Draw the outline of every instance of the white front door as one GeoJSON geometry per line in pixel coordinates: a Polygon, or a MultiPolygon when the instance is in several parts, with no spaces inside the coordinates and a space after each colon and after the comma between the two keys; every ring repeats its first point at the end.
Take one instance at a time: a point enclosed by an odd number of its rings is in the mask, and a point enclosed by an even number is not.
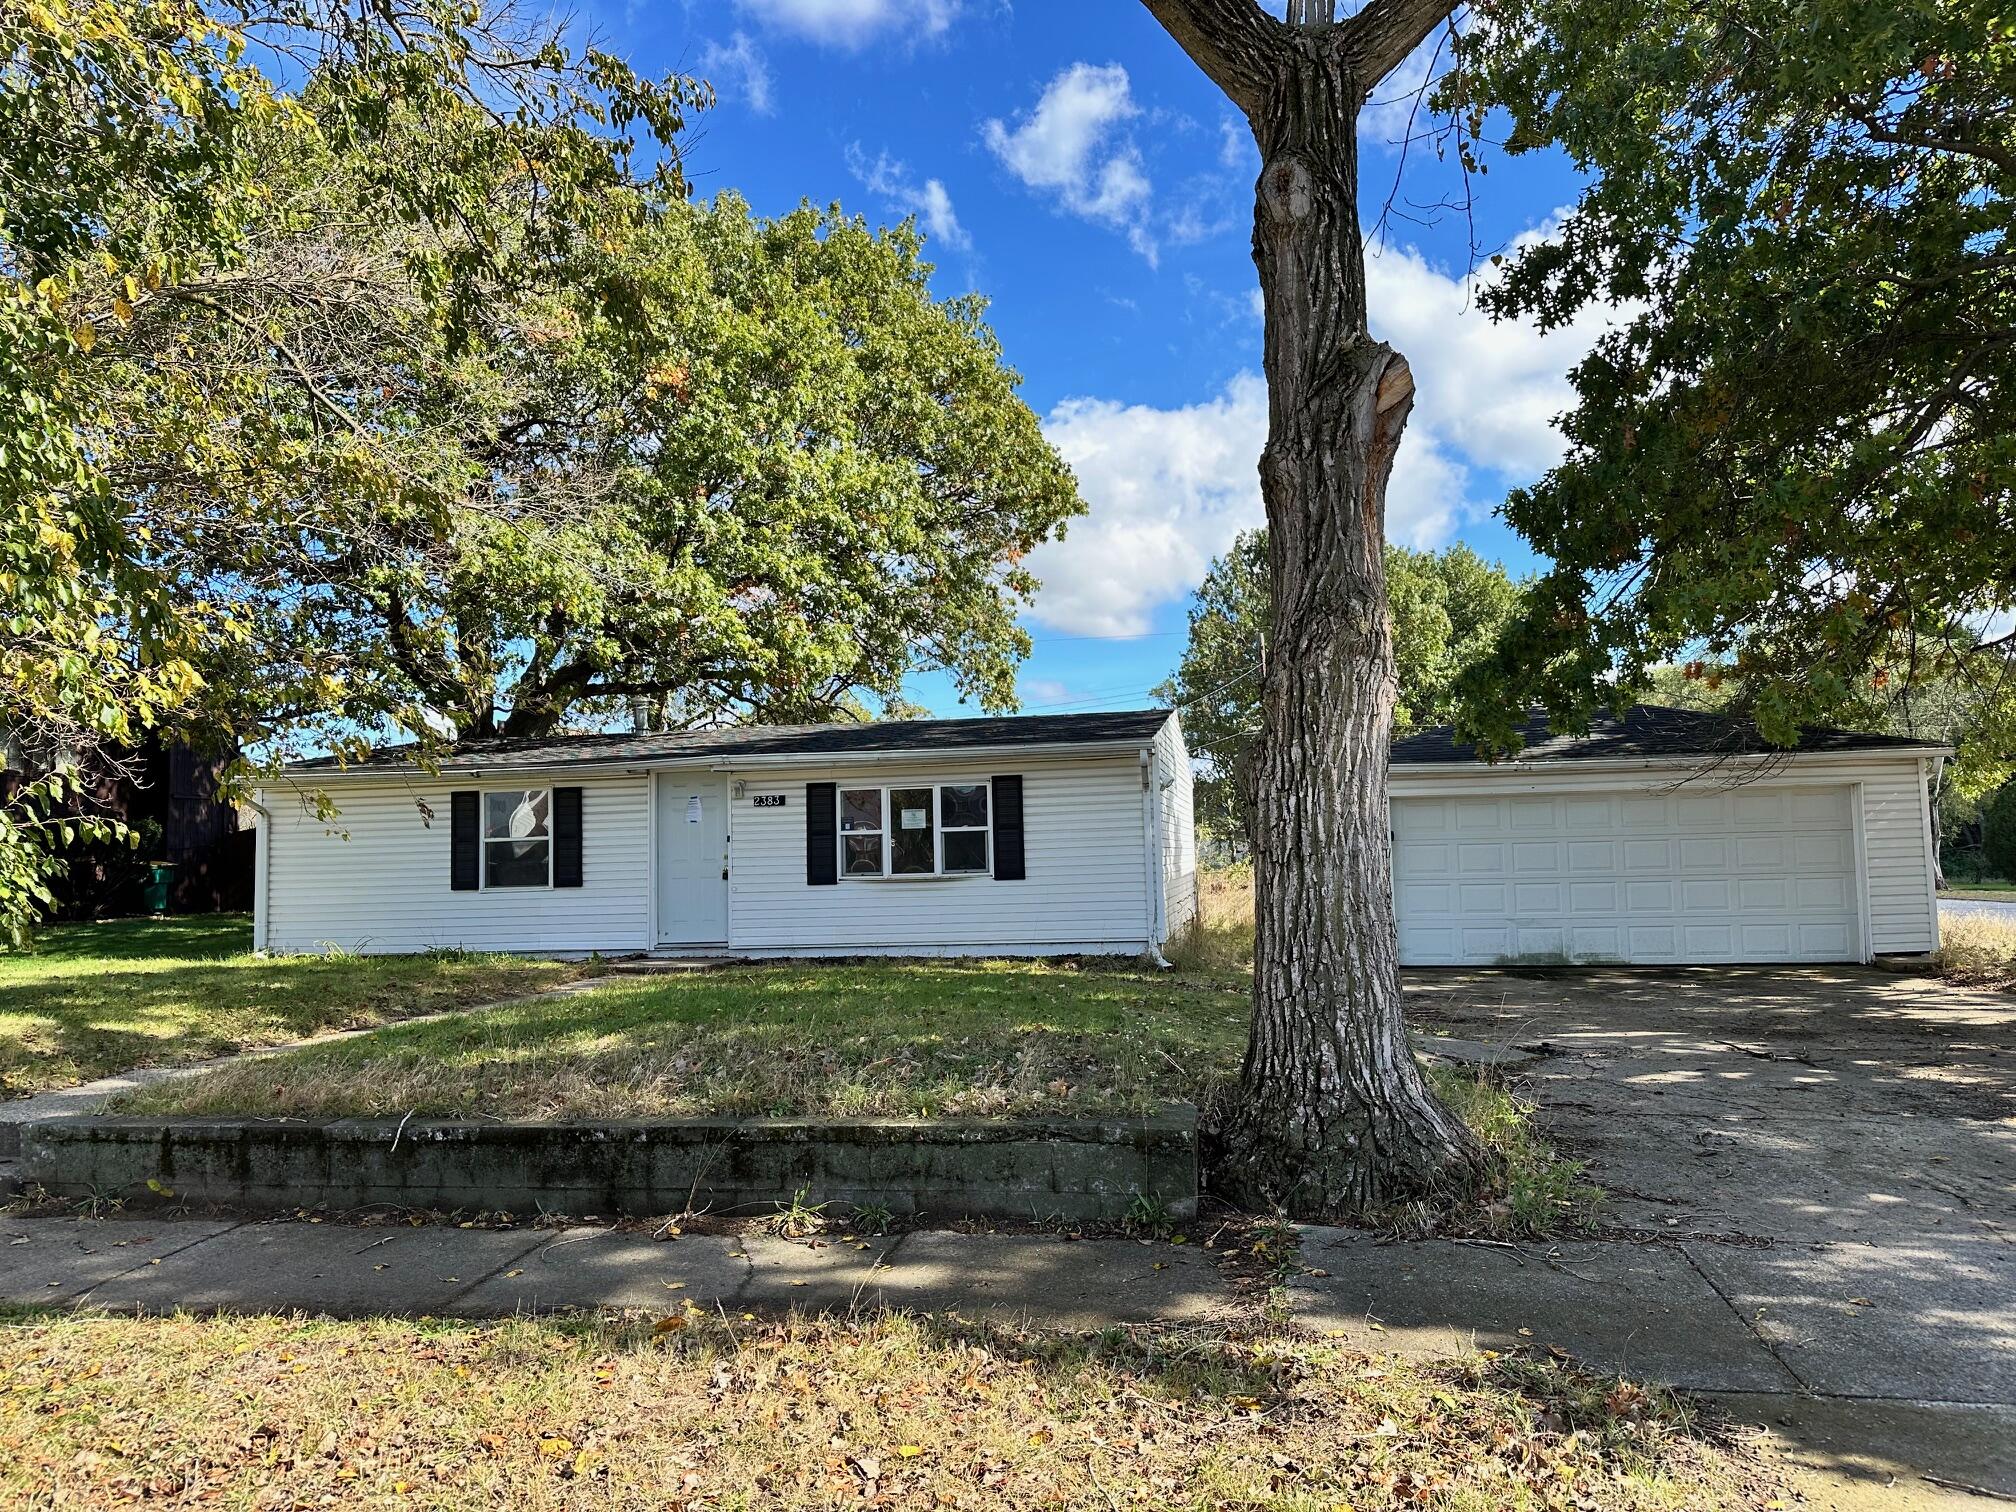
{"type": "Polygon", "coordinates": [[[1693,787],[1663,792],[1581,792],[1559,795],[1407,797],[1392,801],[1394,895],[1402,965],[1508,964],[1546,960],[1588,963],[1834,962],[1861,955],[1852,788],[1745,785],[1721,790],[1693,787]]]}
{"type": "Polygon", "coordinates": [[[729,833],[726,777],[711,773],[657,775],[657,875],[658,940],[663,945],[726,944],[728,936],[727,891],[729,833]]]}

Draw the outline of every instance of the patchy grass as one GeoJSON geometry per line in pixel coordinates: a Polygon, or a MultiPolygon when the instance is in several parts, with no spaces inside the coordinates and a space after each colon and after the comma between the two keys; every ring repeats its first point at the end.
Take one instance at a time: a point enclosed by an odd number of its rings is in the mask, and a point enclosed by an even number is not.
{"type": "Polygon", "coordinates": [[[87,1081],[137,1066],[186,1064],[249,1047],[282,1043],[324,1030],[374,1025],[426,1012],[468,1006],[550,986],[579,974],[579,967],[505,957],[453,954],[401,958],[342,956],[259,958],[250,953],[250,924],[240,915],[55,925],[39,933],[28,950],[0,951],[0,1095],[18,1095],[87,1081]]]}
{"type": "Polygon", "coordinates": [[[1971,986],[2016,987],[2016,920],[1973,914],[1948,913],[1940,919],[1941,946],[1937,959],[1942,977],[1949,982],[1971,986]]]}
{"type": "Polygon", "coordinates": [[[1500,1164],[1497,1190],[1480,1195],[1464,1213],[1438,1216],[1437,1227],[1477,1231],[1490,1236],[1512,1238],[1539,1237],[1593,1228],[1604,1199],[1603,1191],[1585,1178],[1582,1162],[1562,1158],[1538,1132],[1533,1121],[1534,1105],[1493,1080],[1454,1067],[1434,1066],[1427,1073],[1437,1094],[1468,1126],[1500,1164]]]}
{"type": "Polygon", "coordinates": [[[156,1498],[221,1506],[646,1507],[1143,1508],[1390,1509],[1757,1507],[1788,1491],[1741,1440],[1719,1432],[1669,1396],[1542,1362],[1504,1359],[1425,1367],[1270,1332],[1113,1330],[1095,1337],[1044,1336],[932,1317],[765,1321],[688,1312],[655,1322],[594,1318],[496,1323],[18,1316],[0,1323],[0,1488],[9,1504],[109,1505],[156,1498]]]}
{"type": "Polygon", "coordinates": [[[536,1118],[654,1118],[717,1114],[836,1116],[988,1116],[1146,1112],[1175,1099],[1205,1100],[1236,1068],[1245,1043],[1248,1009],[1238,997],[1142,971],[1034,963],[883,962],[743,968],[705,976],[627,980],[578,995],[387,1030],[140,1091],[120,1103],[123,1110],[161,1113],[536,1118]]]}

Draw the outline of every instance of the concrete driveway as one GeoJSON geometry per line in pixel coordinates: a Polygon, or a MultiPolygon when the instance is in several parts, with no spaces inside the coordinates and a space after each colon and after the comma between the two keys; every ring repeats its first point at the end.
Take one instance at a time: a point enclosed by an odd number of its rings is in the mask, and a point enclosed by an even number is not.
{"type": "MultiPolygon", "coordinates": [[[[1408,1005],[1416,1026],[1498,1045],[1536,1047],[1541,1053],[1515,1071],[1556,1145],[1580,1157],[1613,1198],[1606,1239],[1522,1257],[1475,1247],[1456,1260],[1439,1251],[1408,1325],[1512,1344],[1522,1321],[1597,1359],[1726,1394],[1815,1463],[1866,1480],[1914,1467],[1919,1491],[1937,1495],[1946,1482],[2016,1496],[2016,998],[1865,968],[1410,972],[1408,1005]],[[1464,1286],[1497,1298],[1496,1313],[1463,1304],[1464,1286]],[[1516,1262],[1536,1273],[1508,1281],[1504,1268],[1516,1262]]],[[[1377,1276],[1409,1262],[1405,1246],[1385,1246],[1368,1271],[1363,1240],[1337,1235],[1332,1277],[1377,1276]]],[[[1330,1321],[1349,1321],[1357,1281],[1334,1286],[1330,1321]]]]}

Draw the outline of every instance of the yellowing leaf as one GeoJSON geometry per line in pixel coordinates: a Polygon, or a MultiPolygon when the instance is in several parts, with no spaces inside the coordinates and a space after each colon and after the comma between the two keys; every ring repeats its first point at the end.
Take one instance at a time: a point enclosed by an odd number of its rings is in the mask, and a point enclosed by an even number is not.
{"type": "Polygon", "coordinates": [[[922,1447],[914,1444],[899,1445],[896,1452],[902,1458],[914,1458],[922,1455],[924,1451],[922,1447]]]}
{"type": "Polygon", "coordinates": [[[539,1453],[544,1457],[551,1459],[561,1459],[574,1452],[575,1447],[571,1440],[560,1436],[540,1440],[539,1453]]]}

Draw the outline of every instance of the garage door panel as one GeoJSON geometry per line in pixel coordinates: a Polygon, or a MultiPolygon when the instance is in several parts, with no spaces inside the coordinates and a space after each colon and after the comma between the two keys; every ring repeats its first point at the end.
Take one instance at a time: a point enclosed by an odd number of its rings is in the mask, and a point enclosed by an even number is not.
{"type": "Polygon", "coordinates": [[[1736,865],[1743,870],[1783,870],[1789,866],[1792,852],[1789,836],[1774,834],[1740,835],[1736,841],[1735,853],[1736,865]]]}
{"type": "Polygon", "coordinates": [[[1764,911],[1781,914],[1790,910],[1791,879],[1783,877],[1739,878],[1735,888],[1738,904],[1744,911],[1764,911]]]}
{"type": "Polygon", "coordinates": [[[1630,961],[1664,962],[1677,959],[1679,955],[1678,929],[1670,925],[1651,925],[1633,924],[1626,929],[1627,948],[1625,955],[1630,961]]]}
{"type": "Polygon", "coordinates": [[[1650,827],[1664,827],[1668,821],[1668,799],[1661,797],[1625,797],[1620,804],[1620,824],[1627,829],[1650,827]]]}
{"type": "Polygon", "coordinates": [[[1396,846],[1394,854],[1395,876],[1423,876],[1440,877],[1448,874],[1451,860],[1451,848],[1445,843],[1429,840],[1414,840],[1396,830],[1396,846]]]}
{"type": "Polygon", "coordinates": [[[1601,833],[1609,831],[1615,825],[1615,809],[1613,800],[1606,796],[1589,797],[1579,796],[1565,800],[1563,807],[1564,823],[1569,834],[1601,833]]]}
{"type": "Polygon", "coordinates": [[[1569,931],[1569,950],[1578,959],[1598,958],[1620,960],[1624,958],[1623,932],[1620,926],[1589,926],[1573,926],[1569,931]]]}
{"type": "Polygon", "coordinates": [[[1687,836],[1678,840],[1680,868],[1691,871],[1726,871],[1730,865],[1728,841],[1720,836],[1687,836]]]}
{"type": "Polygon", "coordinates": [[[1469,842],[1456,846],[1456,870],[1459,875],[1471,877],[1484,876],[1503,876],[1507,859],[1505,847],[1499,844],[1469,842]]]}
{"type": "Polygon", "coordinates": [[[1675,910],[1675,884],[1669,880],[1641,880],[1629,882],[1626,887],[1626,907],[1628,912],[1635,914],[1652,914],[1667,913],[1675,910]]]}
{"type": "Polygon", "coordinates": [[[1850,789],[1783,787],[1710,792],[1586,794],[1394,801],[1396,897],[1403,963],[1482,964],[1533,956],[1657,963],[1855,959],[1860,949],[1850,789]]]}
{"type": "Polygon", "coordinates": [[[1671,869],[1674,863],[1674,844],[1666,838],[1627,838],[1622,843],[1623,866],[1630,871],[1671,869]]]}
{"type": "Polygon", "coordinates": [[[1572,871],[1578,873],[1617,870],[1618,850],[1616,842],[1609,840],[1593,840],[1575,839],[1568,842],[1566,848],[1567,863],[1572,871]]]}
{"type": "Polygon", "coordinates": [[[1788,923],[1753,923],[1736,925],[1734,933],[1738,945],[1737,954],[1739,959],[1782,959],[1794,954],[1793,927],[1788,923]]]}
{"type": "Polygon", "coordinates": [[[1699,878],[1683,880],[1679,885],[1680,908],[1684,913],[1694,914],[1730,912],[1734,904],[1734,891],[1728,878],[1699,878]]]}
{"type": "Polygon", "coordinates": [[[1447,883],[1419,883],[1409,882],[1396,886],[1396,906],[1402,914],[1419,918],[1449,914],[1456,911],[1454,886],[1447,883]]]}
{"type": "Polygon", "coordinates": [[[1725,794],[1683,796],[1674,801],[1673,818],[1682,828],[1697,830],[1717,830],[1726,828],[1728,803],[1725,794]]]}
{"type": "Polygon", "coordinates": [[[1568,903],[1570,911],[1580,917],[1619,913],[1622,909],[1622,890],[1619,884],[1612,882],[1591,882],[1577,881],[1570,885],[1568,903]]]}

